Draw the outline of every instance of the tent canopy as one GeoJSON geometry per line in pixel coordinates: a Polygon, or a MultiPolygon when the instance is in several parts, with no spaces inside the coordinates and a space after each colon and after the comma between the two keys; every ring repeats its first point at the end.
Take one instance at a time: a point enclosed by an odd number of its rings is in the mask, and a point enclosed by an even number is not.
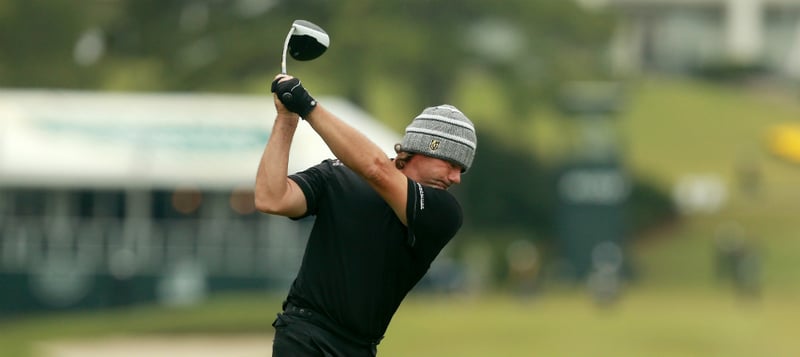
{"type": "MultiPolygon", "coordinates": [[[[0,186],[29,187],[124,188],[170,188],[188,186],[200,189],[227,189],[239,187],[252,187],[261,155],[269,136],[276,113],[271,96],[248,95],[162,93],[124,93],[48,90],[0,90],[0,186]]],[[[320,101],[332,112],[365,134],[382,148],[390,158],[394,156],[393,145],[401,140],[400,136],[348,102],[337,98],[319,97],[320,101]]],[[[298,127],[290,153],[289,173],[296,172],[334,156],[308,124],[303,122],[298,127]]]]}

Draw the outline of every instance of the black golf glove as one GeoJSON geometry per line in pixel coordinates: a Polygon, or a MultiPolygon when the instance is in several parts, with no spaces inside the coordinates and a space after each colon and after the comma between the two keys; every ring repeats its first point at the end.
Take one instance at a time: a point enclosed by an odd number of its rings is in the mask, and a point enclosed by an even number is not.
{"type": "Polygon", "coordinates": [[[276,94],[279,99],[288,110],[298,114],[303,118],[304,118],[316,107],[317,103],[314,99],[301,84],[300,80],[296,78],[292,78],[283,82],[279,82],[281,78],[277,78],[272,82],[271,91],[276,94]]]}

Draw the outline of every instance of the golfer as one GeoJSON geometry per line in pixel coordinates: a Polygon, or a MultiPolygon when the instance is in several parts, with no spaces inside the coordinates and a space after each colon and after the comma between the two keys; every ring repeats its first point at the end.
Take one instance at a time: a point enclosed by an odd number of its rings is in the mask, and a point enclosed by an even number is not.
{"type": "Polygon", "coordinates": [[[273,356],[374,356],[392,317],[407,294],[424,275],[437,255],[458,231],[462,223],[461,206],[446,189],[461,182],[461,176],[472,164],[476,148],[476,136],[473,124],[462,112],[449,104],[427,108],[408,125],[401,143],[395,145],[396,157],[391,159],[371,140],[338,118],[310,96],[297,78],[279,74],[271,85],[277,114],[272,132],[260,161],[255,185],[255,204],[259,211],[297,219],[312,215],[316,217],[298,274],[274,323],[273,356]],[[288,158],[293,136],[302,117],[327,144],[336,157],[297,173],[288,176],[288,158]]]}

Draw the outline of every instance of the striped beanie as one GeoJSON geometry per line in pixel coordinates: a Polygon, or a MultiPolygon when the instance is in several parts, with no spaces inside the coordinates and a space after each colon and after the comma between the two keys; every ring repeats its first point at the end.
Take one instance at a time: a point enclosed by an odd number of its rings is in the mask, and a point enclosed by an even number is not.
{"type": "Polygon", "coordinates": [[[440,105],[427,108],[412,121],[407,127],[401,145],[401,150],[420,154],[445,160],[462,166],[462,172],[466,172],[470,167],[473,161],[477,144],[477,140],[474,125],[464,114],[452,105],[440,105]]]}

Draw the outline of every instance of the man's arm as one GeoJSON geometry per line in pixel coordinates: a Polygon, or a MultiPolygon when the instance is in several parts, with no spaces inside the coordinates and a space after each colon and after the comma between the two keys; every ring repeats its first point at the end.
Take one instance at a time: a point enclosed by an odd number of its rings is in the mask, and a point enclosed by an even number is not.
{"type": "Polygon", "coordinates": [[[255,207],[262,212],[292,217],[298,217],[305,213],[307,207],[305,197],[302,191],[294,181],[288,178],[288,162],[291,143],[299,121],[298,115],[288,111],[278,99],[273,94],[277,114],[270,137],[262,155],[257,172],[254,192],[255,200],[255,207]]]}
{"type": "MultiPolygon", "coordinates": [[[[323,106],[312,99],[298,83],[292,87],[292,93],[296,99],[302,97],[303,101],[294,101],[290,107],[292,111],[304,113],[303,117],[320,136],[338,159],[366,180],[371,187],[387,202],[401,221],[407,225],[406,208],[408,179],[402,172],[398,170],[382,149],[360,132],[337,117],[323,106]],[[309,107],[308,102],[314,102],[309,107]]],[[[281,83],[293,78],[289,76],[278,76],[281,83]]]]}
{"type": "Polygon", "coordinates": [[[401,221],[407,225],[406,212],[407,190],[408,181],[406,176],[398,170],[382,149],[360,132],[337,117],[320,104],[304,118],[322,138],[337,158],[367,181],[390,206],[401,221]]]}

